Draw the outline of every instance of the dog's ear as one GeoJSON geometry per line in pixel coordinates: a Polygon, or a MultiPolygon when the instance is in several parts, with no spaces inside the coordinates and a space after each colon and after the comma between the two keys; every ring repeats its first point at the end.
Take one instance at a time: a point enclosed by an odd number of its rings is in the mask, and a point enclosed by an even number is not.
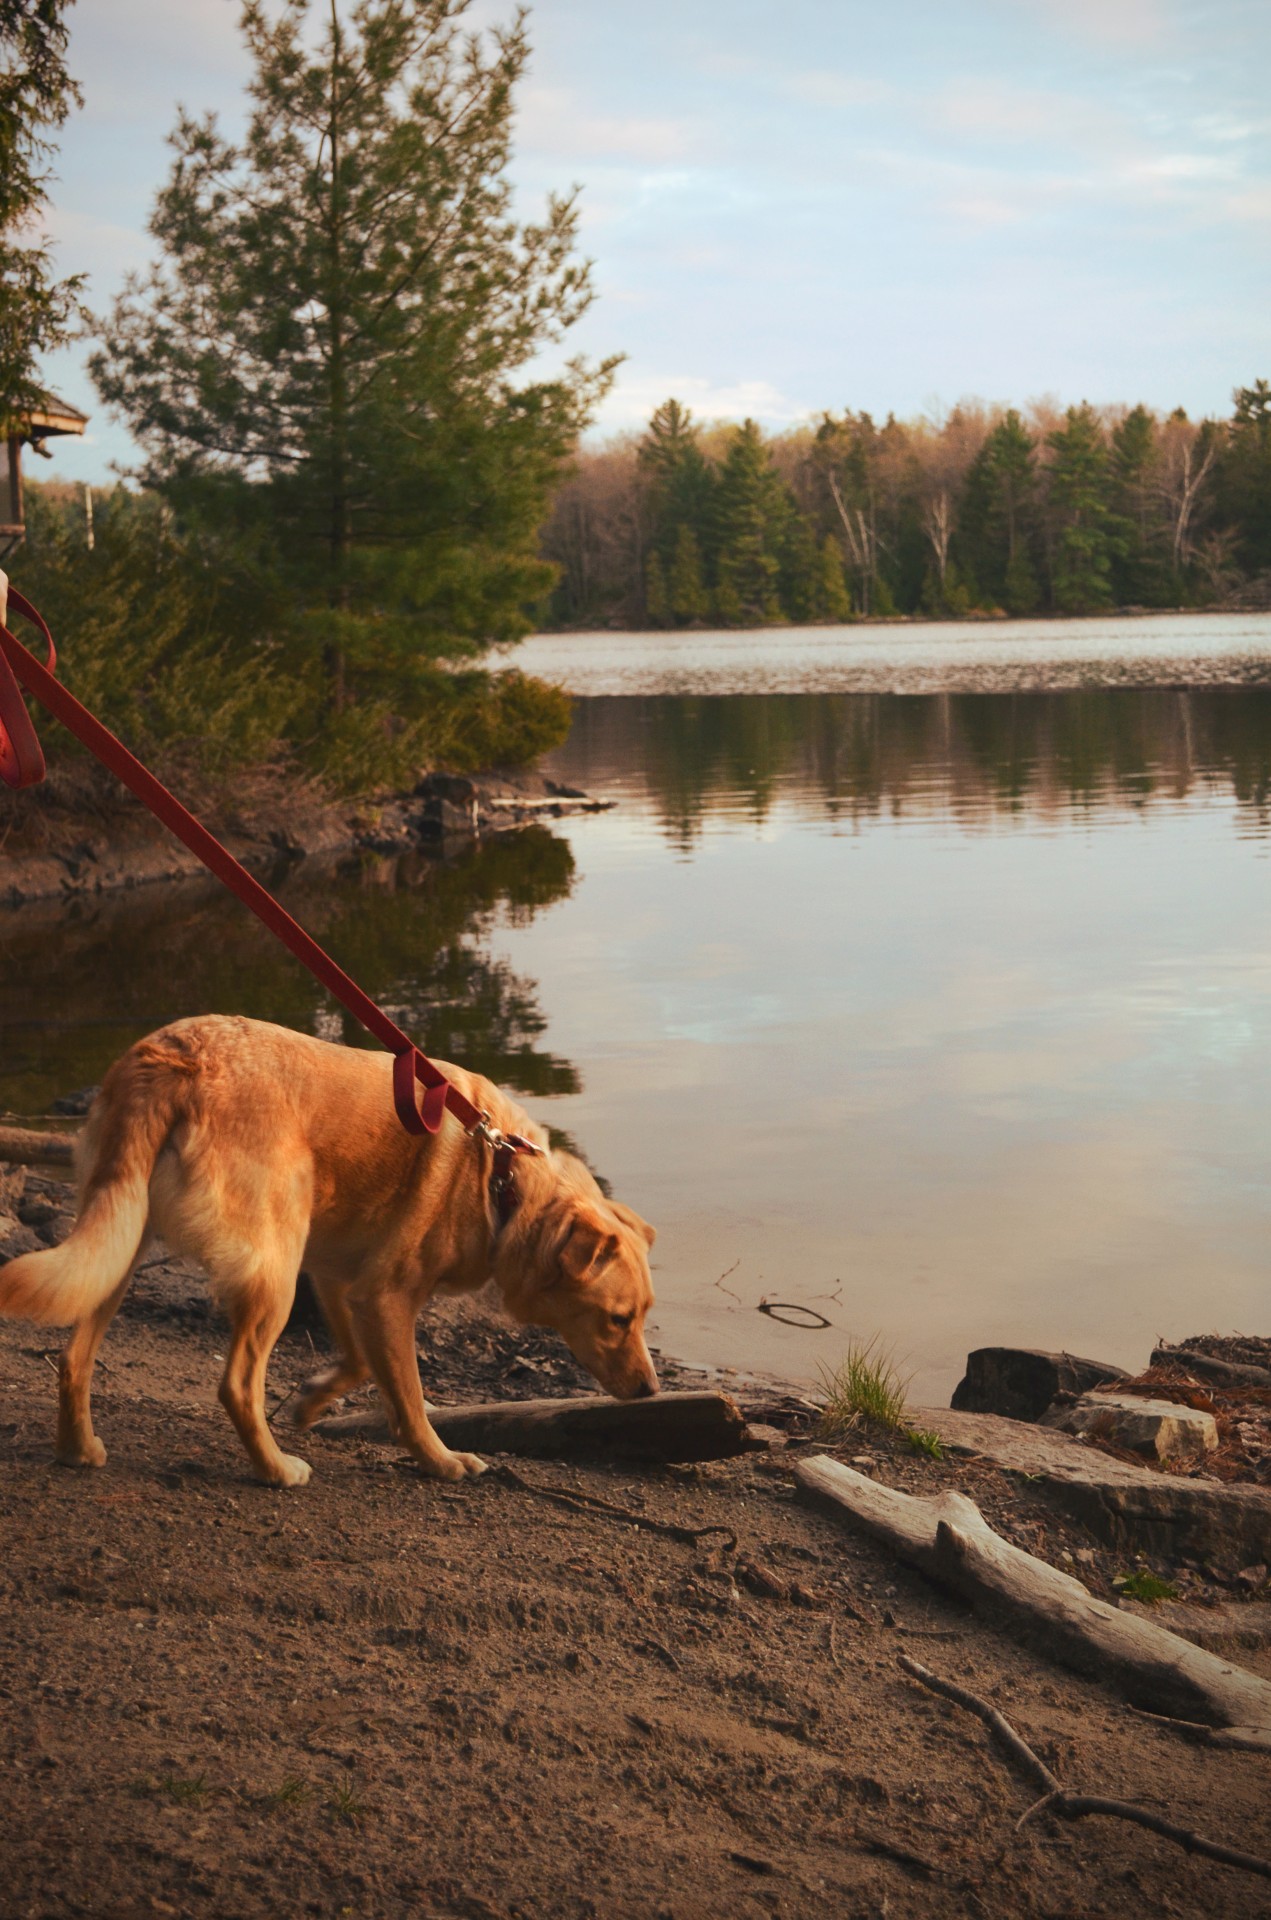
{"type": "Polygon", "coordinates": [[[575,1216],[559,1255],[562,1270],[573,1280],[583,1284],[594,1277],[619,1251],[619,1240],[598,1215],[589,1211],[575,1216]]]}
{"type": "Polygon", "coordinates": [[[654,1244],[656,1237],[656,1230],[635,1211],[621,1202],[610,1200],[608,1203],[611,1210],[623,1223],[631,1227],[642,1236],[649,1247],[654,1244]]]}

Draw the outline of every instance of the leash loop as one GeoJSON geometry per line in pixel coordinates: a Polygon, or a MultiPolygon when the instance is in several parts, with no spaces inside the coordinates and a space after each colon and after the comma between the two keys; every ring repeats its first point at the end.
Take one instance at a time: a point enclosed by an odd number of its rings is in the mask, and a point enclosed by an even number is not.
{"type": "MultiPolygon", "coordinates": [[[[0,644],[0,777],[12,788],[19,790],[42,782],[46,772],[45,758],[13,668],[5,651],[0,644]]],[[[45,671],[52,675],[56,668],[56,650],[48,627],[36,610],[15,589],[9,589],[8,598],[17,609],[39,629],[47,644],[48,652],[45,671]]],[[[4,605],[0,595],[0,611],[4,605]]]]}

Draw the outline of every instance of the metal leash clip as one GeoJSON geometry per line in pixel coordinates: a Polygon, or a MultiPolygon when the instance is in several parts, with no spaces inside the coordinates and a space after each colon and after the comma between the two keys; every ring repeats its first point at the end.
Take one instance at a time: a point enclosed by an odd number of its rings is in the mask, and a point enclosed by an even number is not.
{"type": "Polygon", "coordinates": [[[483,1111],[478,1121],[467,1129],[470,1138],[485,1141],[497,1155],[501,1148],[514,1153],[527,1153],[543,1157],[546,1150],[519,1134],[506,1135],[490,1124],[490,1117],[488,1111],[483,1111]]]}

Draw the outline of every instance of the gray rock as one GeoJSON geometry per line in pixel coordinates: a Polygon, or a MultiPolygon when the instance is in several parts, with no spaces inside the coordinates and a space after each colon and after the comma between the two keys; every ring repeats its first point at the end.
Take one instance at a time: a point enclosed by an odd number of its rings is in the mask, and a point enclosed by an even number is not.
{"type": "Polygon", "coordinates": [[[992,1415],[933,1408],[910,1408],[913,1424],[935,1431],[948,1451],[976,1456],[1044,1483],[1051,1496],[1107,1544],[1176,1560],[1191,1556],[1206,1562],[1215,1556],[1230,1556],[1233,1569],[1271,1560],[1271,1490],[1258,1486],[1227,1484],[1205,1475],[1182,1478],[1106,1455],[1059,1431],[992,1415]]]}
{"type": "Polygon", "coordinates": [[[1075,1402],[1053,1407],[1042,1417],[1041,1425],[1078,1436],[1093,1435],[1157,1460],[1196,1461],[1218,1446],[1218,1431],[1212,1414],[1160,1399],[1104,1393],[1082,1394],[1075,1402]]]}
{"type": "Polygon", "coordinates": [[[1125,1369],[1112,1364],[1094,1361],[1066,1353],[1004,1347],[986,1347],[968,1353],[966,1374],[952,1395],[951,1405],[954,1410],[998,1415],[1021,1421],[1037,1422],[1060,1394],[1077,1396],[1102,1383],[1125,1377],[1125,1369]]]}

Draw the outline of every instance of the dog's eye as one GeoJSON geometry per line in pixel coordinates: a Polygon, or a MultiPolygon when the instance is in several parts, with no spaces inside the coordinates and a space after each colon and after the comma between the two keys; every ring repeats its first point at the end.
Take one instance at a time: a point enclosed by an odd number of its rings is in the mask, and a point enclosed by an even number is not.
{"type": "Polygon", "coordinates": [[[617,1328],[624,1330],[629,1328],[633,1324],[634,1314],[629,1312],[627,1313],[613,1313],[609,1316],[611,1324],[617,1328]]]}

